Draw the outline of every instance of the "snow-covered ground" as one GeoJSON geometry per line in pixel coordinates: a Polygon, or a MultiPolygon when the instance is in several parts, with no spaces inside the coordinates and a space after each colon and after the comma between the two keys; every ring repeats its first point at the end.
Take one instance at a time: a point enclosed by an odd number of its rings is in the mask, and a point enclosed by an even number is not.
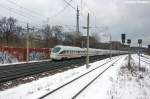
{"type": "MultiPolygon", "coordinates": [[[[121,59],[110,68],[100,77],[78,96],[77,99],[149,99],[150,95],[150,82],[149,84],[150,78],[150,65],[143,62],[142,61],[140,66],[145,67],[139,71],[138,68],[138,56],[136,55],[132,55],[133,60],[132,58],[131,64],[132,68],[131,71],[127,69],[127,60],[128,60],[126,55],[123,55],[121,59]]],[[[0,99],[36,99],[63,84],[70,81],[71,80],[96,67],[110,60],[111,59],[107,59],[99,61],[89,64],[92,66],[88,69],[84,66],[66,71],[61,73],[58,73],[52,76],[48,77],[40,78],[39,80],[31,82],[32,83],[23,84],[10,89],[5,90],[0,92],[0,99]]],[[[81,80],[77,82],[70,85],[69,84],[70,87],[65,88],[64,87],[62,91],[59,91],[55,94],[50,95],[47,99],[70,99],[71,95],[75,94],[78,90],[82,88],[88,82],[99,73],[103,71],[104,69],[108,67],[108,64],[100,68],[94,72],[89,74],[81,79],[81,80]]],[[[114,57],[114,61],[119,57],[114,57]]]]}
{"type": "Polygon", "coordinates": [[[117,79],[113,80],[115,79],[112,80],[113,83],[111,87],[108,91],[108,98],[106,99],[149,99],[150,97],[150,82],[149,84],[150,80],[150,64],[148,64],[144,62],[141,61],[141,66],[139,70],[138,59],[138,55],[132,55],[133,60],[131,62],[131,66],[132,66],[131,70],[129,70],[126,68],[126,64],[123,65],[118,72],[117,79]]]}

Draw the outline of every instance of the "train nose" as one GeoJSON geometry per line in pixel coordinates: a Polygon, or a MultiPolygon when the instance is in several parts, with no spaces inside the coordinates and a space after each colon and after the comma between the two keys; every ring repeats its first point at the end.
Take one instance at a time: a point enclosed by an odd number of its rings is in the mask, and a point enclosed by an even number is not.
{"type": "Polygon", "coordinates": [[[56,59],[56,54],[51,54],[50,57],[52,59],[56,59]]]}

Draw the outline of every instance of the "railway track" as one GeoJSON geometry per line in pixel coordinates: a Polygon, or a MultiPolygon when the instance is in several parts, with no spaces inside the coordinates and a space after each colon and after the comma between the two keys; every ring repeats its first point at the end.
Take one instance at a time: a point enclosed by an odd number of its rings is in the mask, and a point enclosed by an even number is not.
{"type": "Polygon", "coordinates": [[[150,59],[150,58],[144,55],[141,55],[141,57],[143,57],[147,59],[150,59]]]}
{"type": "Polygon", "coordinates": [[[149,59],[145,57],[141,57],[141,61],[145,63],[150,64],[150,59],[149,59]]]}
{"type": "MultiPolygon", "coordinates": [[[[142,56],[140,57],[140,61],[146,63],[146,64],[150,64],[150,59],[147,58],[147,57],[144,57],[142,56]]],[[[139,58],[136,58],[139,61],[139,58]]],[[[138,53],[137,55],[139,57],[138,53]]],[[[135,58],[135,57],[134,58],[135,58]]]]}
{"type": "MultiPolygon", "coordinates": [[[[49,61],[39,62],[33,63],[19,64],[4,66],[0,66],[0,83],[1,83],[12,80],[23,77],[29,76],[40,73],[48,71],[59,70],[66,68],[73,68],[73,66],[80,66],[85,64],[85,58],[81,58],[79,59],[75,59],[60,61],[49,61]]],[[[109,57],[109,55],[102,55],[104,56],[100,56],[90,57],[90,62],[92,62],[103,59],[109,57]]]]}
{"type": "Polygon", "coordinates": [[[66,83],[53,90],[52,90],[44,95],[38,98],[39,99],[51,99],[55,98],[60,99],[60,98],[66,99],[66,98],[65,96],[64,98],[63,96],[67,95],[70,95],[68,96],[67,97],[67,98],[68,99],[74,99],[78,96],[89,86],[98,78],[106,71],[114,64],[118,61],[119,61],[120,57],[118,58],[116,58],[112,60],[110,60],[107,62],[87,72],[81,75],[66,83]],[[71,92],[67,93],[65,93],[66,89],[71,90],[71,92]],[[95,76],[95,71],[98,74],[96,75],[95,76]],[[74,91],[70,89],[72,89],[77,89],[74,91]],[[61,96],[59,96],[60,94],[63,95],[62,98],[61,96]],[[87,77],[88,77],[88,79],[84,79],[87,77]],[[80,82],[84,81],[83,82],[83,83],[80,82]],[[79,86],[76,86],[77,85],[79,86]]]}

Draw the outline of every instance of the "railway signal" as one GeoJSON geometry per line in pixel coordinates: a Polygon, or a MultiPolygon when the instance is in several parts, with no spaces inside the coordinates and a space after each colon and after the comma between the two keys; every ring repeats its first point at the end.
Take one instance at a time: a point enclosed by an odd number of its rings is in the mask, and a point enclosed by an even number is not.
{"type": "Polygon", "coordinates": [[[140,50],[142,46],[142,39],[138,39],[139,49],[138,53],[139,55],[139,68],[140,66],[140,52],[141,54],[140,50]]]}
{"type": "Polygon", "coordinates": [[[122,41],[123,45],[124,45],[126,38],[126,34],[121,34],[122,41]]]}

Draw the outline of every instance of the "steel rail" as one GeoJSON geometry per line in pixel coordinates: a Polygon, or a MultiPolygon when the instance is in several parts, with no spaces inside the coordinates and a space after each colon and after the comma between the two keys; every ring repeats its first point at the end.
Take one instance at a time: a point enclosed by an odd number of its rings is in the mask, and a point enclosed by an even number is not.
{"type": "MultiPolygon", "coordinates": [[[[16,79],[22,77],[24,77],[40,73],[48,71],[51,71],[59,69],[61,70],[62,69],[72,67],[72,65],[76,66],[77,65],[83,65],[85,60],[86,59],[83,58],[79,59],[74,59],[62,61],[51,62],[47,62],[33,63],[17,65],[11,65],[13,66],[9,65],[8,67],[6,66],[0,66],[0,83],[6,82],[7,81],[16,79]]],[[[107,57],[109,56],[99,56],[95,57],[92,57],[90,58],[90,62],[93,62],[99,60],[97,59],[102,59],[107,57]]]]}
{"type": "Polygon", "coordinates": [[[78,96],[87,88],[96,80],[105,72],[114,64],[118,61],[120,60],[120,58],[114,62],[108,67],[99,74],[92,80],[85,86],[79,91],[77,91],[79,92],[75,94],[72,98],[73,99],[74,99],[78,96]]]}
{"type": "Polygon", "coordinates": [[[99,68],[112,61],[111,59],[110,61],[106,62],[99,66],[81,75],[66,83],[53,90],[42,96],[37,99],[42,99],[53,93],[66,86],[77,80],[86,75],[99,68]]]}

